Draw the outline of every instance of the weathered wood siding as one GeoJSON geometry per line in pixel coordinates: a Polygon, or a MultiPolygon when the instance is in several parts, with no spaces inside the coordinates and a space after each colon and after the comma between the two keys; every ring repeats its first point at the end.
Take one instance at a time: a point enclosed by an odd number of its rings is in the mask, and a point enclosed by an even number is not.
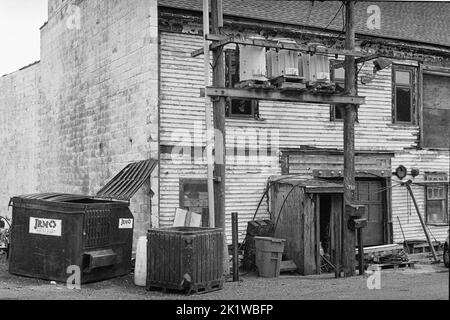
{"type": "MultiPolygon", "coordinates": [[[[278,161],[278,150],[282,148],[298,148],[303,145],[320,148],[343,148],[343,122],[330,122],[330,105],[283,103],[261,101],[259,110],[262,120],[245,120],[227,119],[227,148],[232,146],[232,135],[252,137],[258,132],[266,130],[278,139],[279,144],[272,151],[273,158],[261,162],[248,156],[246,164],[231,164],[227,165],[226,207],[228,236],[230,234],[231,212],[239,211],[241,240],[245,233],[246,221],[252,218],[269,176],[282,173],[280,165],[272,165],[273,160],[278,161]]],[[[191,58],[189,53],[203,46],[202,37],[189,34],[161,32],[161,94],[160,99],[161,121],[161,146],[172,146],[181,143],[193,130],[196,123],[205,129],[204,99],[199,96],[199,89],[203,87],[203,57],[191,58]]],[[[359,112],[359,121],[356,125],[356,150],[394,151],[399,153],[396,162],[392,164],[393,170],[399,162],[403,162],[403,149],[417,146],[419,126],[392,125],[391,94],[391,68],[379,72],[373,81],[365,86],[358,82],[359,94],[366,97],[366,104],[361,106],[359,112]]],[[[179,204],[179,178],[206,178],[206,164],[202,161],[193,165],[189,158],[174,164],[168,154],[161,154],[161,180],[160,209],[161,225],[166,226],[172,223],[175,209],[179,204]]],[[[448,152],[427,152],[442,160],[434,164],[437,171],[444,171],[448,166],[448,152]]],[[[395,205],[393,209],[393,216],[404,215],[404,208],[399,204],[403,195],[394,189],[392,201],[395,205]]],[[[414,222],[409,230],[411,236],[422,238],[418,225],[414,222]]],[[[409,151],[409,162],[422,158],[422,151],[409,151]]],[[[372,64],[366,63],[359,75],[372,71],[372,64]]],[[[399,240],[398,228],[394,220],[395,239],[399,240]]],[[[435,233],[442,239],[445,227],[435,233]]],[[[265,201],[259,213],[268,211],[265,201]]],[[[419,163],[419,169],[429,164],[425,161],[419,163]]],[[[259,218],[268,218],[260,213],[259,218]]],[[[245,140],[241,140],[238,144],[245,144],[245,140]]],[[[257,147],[251,144],[250,148],[257,147]]]]}

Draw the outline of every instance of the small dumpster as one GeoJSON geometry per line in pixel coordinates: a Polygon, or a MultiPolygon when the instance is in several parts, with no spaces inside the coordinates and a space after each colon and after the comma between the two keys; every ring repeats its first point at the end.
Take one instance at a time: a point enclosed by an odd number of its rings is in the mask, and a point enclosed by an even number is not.
{"type": "Polygon", "coordinates": [[[18,275],[62,282],[66,282],[69,276],[79,267],[81,279],[81,283],[93,282],[128,274],[131,269],[131,260],[133,236],[134,219],[129,207],[129,200],[150,176],[157,163],[153,159],[129,165],[114,178],[95,196],[86,196],[52,193],[13,197],[9,203],[13,208],[12,218],[9,272],[18,275]]]}
{"type": "Polygon", "coordinates": [[[150,229],[148,233],[148,239],[147,290],[154,290],[163,291],[172,290],[188,294],[195,293],[204,293],[222,289],[224,280],[223,277],[223,240],[224,234],[222,229],[212,228],[178,227],[171,228],[150,229]]]}

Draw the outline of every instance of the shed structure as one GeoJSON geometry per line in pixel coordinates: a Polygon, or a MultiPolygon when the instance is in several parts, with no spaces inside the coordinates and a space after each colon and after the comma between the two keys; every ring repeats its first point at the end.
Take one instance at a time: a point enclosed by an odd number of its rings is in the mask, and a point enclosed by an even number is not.
{"type": "Polygon", "coordinates": [[[286,239],[285,255],[296,263],[299,273],[303,275],[319,274],[321,265],[321,245],[325,254],[329,255],[334,265],[341,263],[342,226],[343,206],[343,184],[320,179],[302,179],[297,176],[290,175],[288,176],[274,176],[269,179],[271,184],[270,205],[271,217],[275,224],[275,237],[286,239]]]}

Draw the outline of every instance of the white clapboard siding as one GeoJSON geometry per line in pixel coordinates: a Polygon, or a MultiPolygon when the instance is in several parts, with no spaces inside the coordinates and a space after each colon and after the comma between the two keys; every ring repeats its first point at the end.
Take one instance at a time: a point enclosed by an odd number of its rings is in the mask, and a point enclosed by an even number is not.
{"type": "MultiPolygon", "coordinates": [[[[187,34],[161,32],[161,89],[160,101],[161,123],[160,139],[163,146],[170,146],[190,142],[195,129],[201,140],[205,129],[204,98],[200,98],[199,91],[204,86],[203,55],[193,59],[189,53],[203,46],[202,37],[187,34]]],[[[247,120],[227,119],[227,147],[246,146],[254,147],[257,135],[271,136],[272,157],[278,157],[279,148],[298,148],[303,145],[321,148],[343,148],[343,122],[330,122],[330,105],[288,103],[260,101],[260,116],[262,120],[247,120]]],[[[420,160],[428,157],[421,151],[404,152],[403,149],[417,146],[419,126],[400,126],[392,124],[391,93],[391,68],[379,72],[374,80],[365,86],[358,82],[359,94],[366,97],[366,104],[359,107],[359,120],[355,129],[356,150],[391,151],[398,153],[393,164],[393,170],[400,162],[408,165],[416,163],[421,170],[430,164],[425,160],[420,160]]],[[[272,164],[273,160],[249,159],[245,164],[228,162],[226,174],[226,221],[228,240],[230,242],[231,212],[239,212],[241,241],[245,232],[247,221],[252,219],[259,200],[266,186],[268,177],[282,172],[275,158],[276,165],[272,164]]],[[[161,226],[171,226],[175,208],[179,206],[179,178],[206,178],[206,164],[194,164],[189,161],[173,163],[168,155],[161,155],[161,175],[160,214],[161,226]]],[[[402,199],[405,193],[393,188],[393,209],[394,237],[397,242],[401,236],[396,220],[396,214],[406,221],[405,210],[402,199]]],[[[404,226],[409,236],[420,239],[420,226],[412,215],[408,225],[404,226]]],[[[440,160],[435,165],[436,171],[445,171],[448,152],[438,156],[440,160]]],[[[264,200],[258,218],[268,218],[267,207],[264,200]]],[[[373,66],[366,62],[359,75],[371,72],[373,66]]],[[[444,233],[443,228],[431,228],[434,235],[442,237],[444,233]]],[[[439,152],[429,152],[429,156],[437,156],[439,152]]],[[[302,172],[308,177],[312,172],[302,172]]],[[[418,200],[423,204],[423,197],[418,200]]]]}

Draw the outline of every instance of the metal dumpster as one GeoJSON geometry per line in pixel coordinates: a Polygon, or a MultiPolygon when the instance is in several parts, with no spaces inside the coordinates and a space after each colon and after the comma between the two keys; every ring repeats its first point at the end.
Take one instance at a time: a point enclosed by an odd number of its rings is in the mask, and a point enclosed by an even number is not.
{"type": "Polygon", "coordinates": [[[188,294],[195,293],[204,293],[217,290],[222,289],[223,285],[223,240],[224,234],[222,229],[211,228],[176,227],[172,228],[150,229],[148,232],[148,237],[147,290],[160,290],[165,291],[169,290],[180,291],[188,294]]]}
{"type": "Polygon", "coordinates": [[[9,270],[12,274],[62,282],[66,282],[70,275],[79,267],[81,278],[81,283],[93,282],[128,274],[131,269],[131,260],[133,236],[134,219],[129,207],[129,200],[150,176],[157,163],[153,159],[141,162],[130,164],[115,177],[94,196],[86,196],[52,193],[13,197],[9,203],[13,208],[12,219],[9,270]]]}

